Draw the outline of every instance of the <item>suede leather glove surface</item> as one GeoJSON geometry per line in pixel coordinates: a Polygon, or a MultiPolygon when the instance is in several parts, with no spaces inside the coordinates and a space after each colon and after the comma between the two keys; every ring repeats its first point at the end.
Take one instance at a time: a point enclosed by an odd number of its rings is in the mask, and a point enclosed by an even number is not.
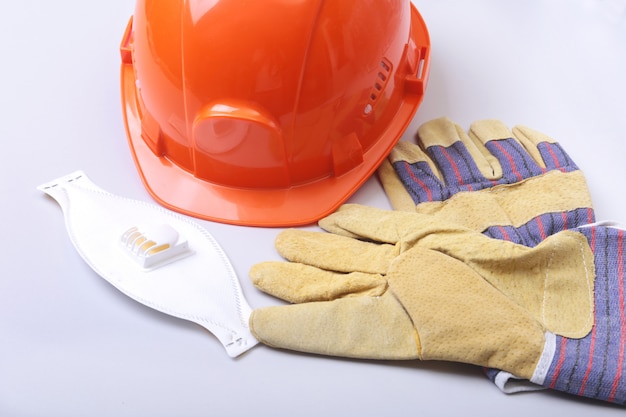
{"type": "Polygon", "coordinates": [[[501,370],[514,378],[523,379],[548,388],[618,403],[626,402],[626,382],[624,376],[625,321],[624,316],[623,231],[606,226],[590,226],[551,235],[534,247],[491,238],[469,228],[428,215],[348,205],[319,223],[329,233],[286,230],[277,237],[276,248],[288,262],[271,262],[255,265],[249,273],[253,282],[259,289],[293,304],[256,309],[250,317],[250,329],[260,342],[274,347],[334,356],[394,360],[411,359],[456,361],[501,370]]]}
{"type": "MultiPolygon", "coordinates": [[[[561,146],[547,135],[524,126],[516,126],[511,130],[499,120],[482,120],[472,123],[468,133],[446,117],[428,121],[419,127],[415,143],[399,142],[378,170],[378,174],[392,206],[397,210],[431,214],[465,226],[489,236],[533,247],[554,233],[592,223],[595,219],[590,196],[583,174],[561,146]]],[[[485,369],[485,374],[505,392],[534,389],[524,384],[513,384],[509,374],[495,369],[485,369]]]]}
{"type": "Polygon", "coordinates": [[[534,246],[550,235],[563,230],[595,222],[591,199],[584,176],[562,147],[550,137],[524,126],[516,126],[512,131],[499,120],[484,120],[473,122],[468,134],[448,118],[440,118],[425,123],[418,128],[417,143],[399,142],[379,169],[378,174],[394,210],[434,214],[443,219],[460,224],[493,237],[508,240],[528,246],[534,246]]]}

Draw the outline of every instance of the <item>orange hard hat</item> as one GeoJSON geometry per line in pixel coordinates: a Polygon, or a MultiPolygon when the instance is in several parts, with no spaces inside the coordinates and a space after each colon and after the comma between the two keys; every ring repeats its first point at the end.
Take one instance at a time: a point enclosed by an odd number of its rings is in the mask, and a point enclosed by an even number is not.
{"type": "Polygon", "coordinates": [[[430,40],[422,18],[409,0],[312,0],[296,1],[274,0],[138,0],[121,44],[122,65],[121,76],[123,109],[130,146],[141,177],[150,194],[165,207],[196,217],[231,224],[274,227],[310,224],[331,213],[353,193],[373,173],[406,129],[423,97],[428,75],[430,40]]]}

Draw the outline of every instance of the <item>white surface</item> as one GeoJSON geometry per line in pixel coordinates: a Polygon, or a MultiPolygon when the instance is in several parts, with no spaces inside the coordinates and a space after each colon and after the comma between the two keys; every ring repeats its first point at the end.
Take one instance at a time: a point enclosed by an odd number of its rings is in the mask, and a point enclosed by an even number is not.
{"type": "MultiPolygon", "coordinates": [[[[2,152],[0,185],[3,244],[0,259],[0,416],[155,416],[484,415],[623,415],[624,409],[551,392],[504,396],[474,367],[457,364],[408,362],[398,363],[356,361],[283,352],[260,345],[237,360],[230,359],[213,336],[196,325],[160,314],[127,298],[93,272],[76,254],[65,232],[60,207],[34,188],[40,183],[83,168],[97,185],[120,196],[151,201],[139,180],[126,144],[118,93],[119,43],[133,7],[133,0],[81,1],[27,0],[4,2],[0,16],[0,97],[2,152]]],[[[479,118],[499,118],[511,125],[522,122],[557,138],[587,175],[599,218],[626,221],[625,160],[626,80],[626,6],[624,0],[430,1],[414,1],[428,23],[432,40],[431,78],[425,101],[404,139],[409,140],[420,122],[445,114],[465,126],[479,118]]],[[[279,230],[246,228],[203,222],[232,259],[253,308],[278,302],[251,287],[246,273],[253,263],[277,258],[272,241],[279,230]]],[[[373,178],[350,201],[388,207],[380,186],[373,178]]]]}

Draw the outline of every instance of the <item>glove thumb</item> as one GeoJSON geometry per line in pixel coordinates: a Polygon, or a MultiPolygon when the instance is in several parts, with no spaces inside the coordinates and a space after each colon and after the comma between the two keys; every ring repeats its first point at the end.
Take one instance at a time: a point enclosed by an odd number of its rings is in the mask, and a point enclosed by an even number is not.
{"type": "Polygon", "coordinates": [[[368,359],[418,359],[420,348],[418,339],[411,320],[401,304],[389,291],[379,297],[360,296],[337,299],[330,301],[267,307],[254,310],[250,318],[250,328],[256,339],[269,346],[317,354],[368,359]]]}

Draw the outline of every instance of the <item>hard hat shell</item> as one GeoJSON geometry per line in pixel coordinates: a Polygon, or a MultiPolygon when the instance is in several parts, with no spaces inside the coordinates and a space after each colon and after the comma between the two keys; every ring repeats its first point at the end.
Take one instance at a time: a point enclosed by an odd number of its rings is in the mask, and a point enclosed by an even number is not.
{"type": "Polygon", "coordinates": [[[423,19],[409,0],[303,0],[137,0],[135,12],[130,20],[121,44],[121,81],[123,110],[129,142],[142,181],[153,197],[164,206],[195,217],[232,224],[269,227],[307,225],[334,211],[373,173],[406,129],[423,97],[428,75],[430,40],[423,19]]]}

